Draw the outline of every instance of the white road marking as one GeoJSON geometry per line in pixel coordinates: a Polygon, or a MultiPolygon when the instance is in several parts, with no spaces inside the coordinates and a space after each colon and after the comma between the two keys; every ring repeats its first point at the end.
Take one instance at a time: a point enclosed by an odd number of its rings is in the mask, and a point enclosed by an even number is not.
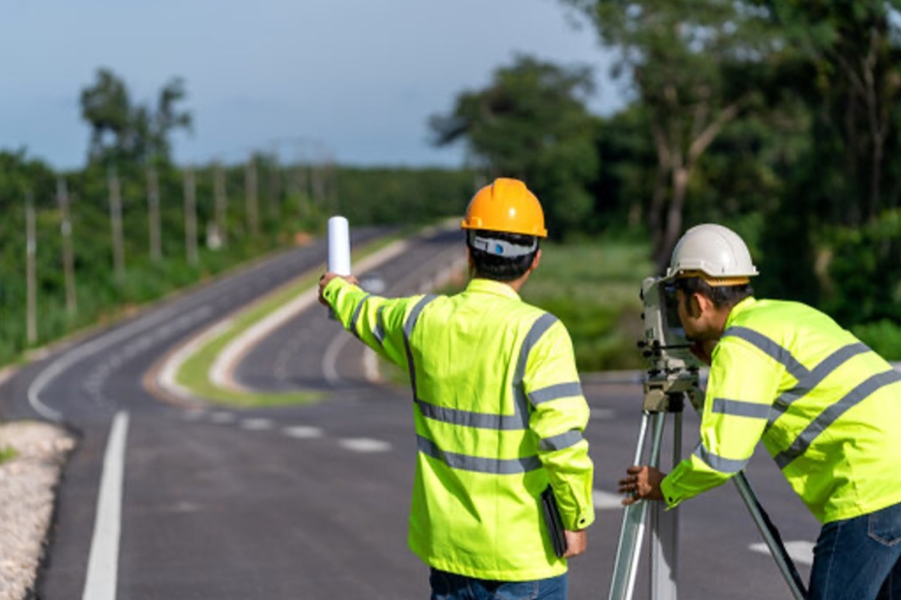
{"type": "Polygon", "coordinates": [[[605,510],[622,509],[623,507],[621,503],[624,497],[623,495],[603,491],[594,489],[592,493],[592,496],[594,507],[599,510],[605,510]]]}
{"type": "Polygon", "coordinates": [[[309,439],[321,437],[323,433],[320,428],[311,426],[291,426],[283,428],[283,433],[288,436],[299,439],[309,439]]]}
{"type": "Polygon", "coordinates": [[[254,418],[252,419],[244,419],[241,424],[242,428],[250,430],[267,430],[273,428],[273,421],[265,418],[254,418]]]}
{"type": "Polygon", "coordinates": [[[590,411],[590,419],[609,420],[613,419],[616,415],[615,411],[611,409],[601,408],[592,408],[590,411]]]}
{"type": "Polygon", "coordinates": [[[344,448],[349,450],[366,453],[384,452],[391,449],[391,444],[384,441],[367,438],[349,438],[339,440],[339,445],[344,448]]]}
{"type": "Polygon", "coordinates": [[[196,399],[190,390],[178,383],[177,377],[182,365],[205,345],[231,328],[233,324],[233,319],[226,319],[215,324],[202,332],[180,347],[167,358],[157,377],[157,383],[165,390],[183,400],[196,401],[196,399]]]}
{"type": "Polygon", "coordinates": [[[216,412],[211,415],[212,422],[219,424],[225,424],[234,422],[236,420],[236,416],[234,414],[227,412],[216,412]]]}
{"type": "MultiPolygon", "coordinates": [[[[798,540],[794,541],[785,541],[784,545],[788,554],[796,564],[812,565],[813,561],[813,549],[815,544],[809,541],[798,540]]],[[[752,544],[747,547],[751,550],[763,554],[771,554],[766,544],[761,542],[752,544]]]]}
{"type": "Polygon", "coordinates": [[[326,379],[330,384],[335,385],[340,384],[341,378],[337,372],[336,364],[338,355],[345,345],[353,339],[351,335],[348,335],[344,332],[342,332],[334,338],[327,348],[322,360],[322,371],[326,379]]]}
{"type": "MultiPolygon", "coordinates": [[[[218,355],[210,371],[210,380],[220,388],[244,390],[232,377],[235,368],[246,355],[273,331],[280,327],[301,312],[314,304],[318,299],[318,287],[314,288],[303,293],[248,328],[229,343],[218,355]]],[[[358,276],[399,255],[406,250],[409,245],[408,240],[397,240],[360,261],[354,268],[354,273],[358,276]]],[[[328,380],[333,383],[338,382],[337,378],[328,380]]]]}
{"type": "MultiPolygon", "coordinates": [[[[29,404],[42,416],[55,422],[62,422],[63,418],[62,414],[44,404],[40,399],[40,395],[44,388],[70,367],[84,358],[97,353],[122,340],[171,318],[177,307],[171,307],[141,318],[110,333],[101,336],[70,351],[65,353],[40,372],[29,387],[28,392],[29,404]]],[[[213,311],[207,304],[193,310],[185,316],[190,315],[198,320],[204,318],[213,311]]]]}
{"type": "Polygon", "coordinates": [[[89,556],[87,574],[82,600],[115,600],[116,593],[121,520],[122,494],[124,471],[124,459],[128,421],[128,412],[120,411],[114,417],[107,444],[95,518],[93,537],[89,556]]]}
{"type": "Polygon", "coordinates": [[[205,411],[201,410],[186,410],[181,413],[182,418],[187,421],[195,421],[205,416],[205,411]]]}
{"type": "Polygon", "coordinates": [[[377,383],[381,381],[381,378],[379,370],[378,355],[372,349],[367,346],[364,350],[363,359],[363,368],[366,380],[371,383],[377,383]]]}

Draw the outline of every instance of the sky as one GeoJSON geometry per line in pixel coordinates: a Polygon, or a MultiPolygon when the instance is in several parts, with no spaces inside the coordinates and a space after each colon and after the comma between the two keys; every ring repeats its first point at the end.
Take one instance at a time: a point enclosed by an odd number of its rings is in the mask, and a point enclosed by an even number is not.
{"type": "Polygon", "coordinates": [[[457,166],[463,163],[463,146],[437,149],[429,145],[428,116],[451,111],[457,93],[487,86],[495,69],[511,64],[518,53],[566,65],[586,65],[594,68],[597,90],[588,107],[597,114],[609,114],[624,104],[623,84],[609,81],[611,53],[599,47],[594,30],[574,27],[572,14],[556,0],[105,0],[0,0],[0,150],[22,149],[57,168],[70,169],[84,165],[90,128],[80,119],[79,90],[93,82],[97,69],[106,66],[126,82],[134,102],[155,104],[158,90],[175,75],[184,78],[189,96],[183,106],[194,114],[194,132],[173,137],[177,162],[243,161],[252,150],[277,150],[282,161],[328,157],[342,164],[368,165],[457,166]]]}

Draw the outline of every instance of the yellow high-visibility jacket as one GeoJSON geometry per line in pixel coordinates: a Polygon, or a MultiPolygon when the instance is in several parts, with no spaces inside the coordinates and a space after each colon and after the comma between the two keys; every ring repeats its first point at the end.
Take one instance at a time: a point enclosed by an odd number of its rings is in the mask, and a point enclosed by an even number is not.
{"type": "Polygon", "coordinates": [[[663,480],[662,489],[666,502],[671,506],[726,481],[744,467],[760,439],[788,481],[816,517],[823,523],[864,515],[901,502],[901,373],[826,315],[801,303],[747,299],[732,308],[722,337],[714,351],[701,424],[701,440],[695,451],[663,480]]]}
{"type": "Polygon", "coordinates": [[[582,530],[595,520],[592,500],[593,466],[582,434],[590,415],[577,374],[571,341],[565,327],[553,316],[523,302],[510,285],[483,279],[473,279],[464,292],[451,296],[416,296],[391,300],[371,295],[337,277],[324,289],[324,295],[344,327],[385,358],[409,370],[413,391],[413,407],[418,449],[408,536],[409,547],[428,565],[449,572],[482,579],[522,581],[558,576],[566,571],[566,561],[555,556],[541,512],[539,496],[550,482],[556,496],[565,529],[582,530]]]}

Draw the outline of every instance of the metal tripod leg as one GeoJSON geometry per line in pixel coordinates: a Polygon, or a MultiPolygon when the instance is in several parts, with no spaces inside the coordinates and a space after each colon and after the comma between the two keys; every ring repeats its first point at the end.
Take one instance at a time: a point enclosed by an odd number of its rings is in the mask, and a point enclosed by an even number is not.
{"type": "MultiPolygon", "coordinates": [[[[652,600],[677,600],[678,563],[678,521],[679,507],[667,510],[664,502],[650,502],[651,528],[650,580],[652,600]]],[[[672,464],[674,468],[681,460],[682,411],[675,413],[673,433],[673,445],[672,464]]]]}
{"type": "Polygon", "coordinates": [[[795,600],[805,600],[807,596],[804,584],[792,560],[784,546],[780,535],[774,524],[770,520],[753,491],[744,473],[740,472],[733,479],[740,495],[750,513],[755,524],[760,532],[788,586],[795,600]]]}
{"type": "MultiPolygon", "coordinates": [[[[634,588],[645,527],[645,522],[649,502],[641,501],[626,507],[624,514],[614,567],[609,596],[609,600],[631,600],[634,588]]],[[[649,461],[651,466],[658,467],[666,414],[662,412],[651,413],[643,412],[636,451],[633,464],[642,464],[642,456],[649,421],[653,415],[653,434],[649,461]]]]}

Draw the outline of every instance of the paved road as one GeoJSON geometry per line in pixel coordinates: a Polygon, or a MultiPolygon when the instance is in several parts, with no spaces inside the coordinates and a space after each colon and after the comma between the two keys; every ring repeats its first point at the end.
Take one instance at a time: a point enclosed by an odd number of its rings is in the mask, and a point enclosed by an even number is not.
{"type": "MultiPolygon", "coordinates": [[[[265,389],[328,389],[329,399],[313,406],[247,411],[220,409],[190,410],[156,400],[139,383],[147,369],[175,344],[282,281],[324,260],[322,245],[293,252],[151,311],[138,319],[76,345],[67,353],[27,368],[0,389],[0,402],[6,417],[35,416],[28,390],[45,416],[60,415],[83,434],[65,475],[48,560],[41,577],[38,596],[46,600],[79,599],[84,589],[104,453],[114,413],[128,411],[119,554],[114,597],[123,600],[212,598],[397,599],[428,598],[426,568],[406,549],[405,528],[416,451],[408,391],[387,385],[372,385],[366,380],[363,347],[327,318],[319,305],[298,316],[250,353],[235,374],[241,382],[265,389]]],[[[789,598],[771,559],[748,548],[760,540],[734,491],[729,486],[687,503],[682,511],[681,596],[749,600],[789,598]]],[[[587,435],[597,467],[598,524],[591,529],[589,553],[572,563],[570,598],[606,598],[622,511],[607,507],[619,473],[631,460],[639,420],[640,386],[588,380],[584,386],[593,412],[587,435]]],[[[432,281],[435,272],[460,259],[459,234],[444,234],[414,241],[410,250],[379,270],[389,294],[414,292],[432,281]]],[[[748,467],[752,483],[787,540],[813,541],[817,528],[769,460],[759,456],[748,467]]],[[[696,442],[697,419],[689,414],[685,427],[685,452],[696,442]]],[[[647,597],[641,581],[635,598],[647,597]]]]}

